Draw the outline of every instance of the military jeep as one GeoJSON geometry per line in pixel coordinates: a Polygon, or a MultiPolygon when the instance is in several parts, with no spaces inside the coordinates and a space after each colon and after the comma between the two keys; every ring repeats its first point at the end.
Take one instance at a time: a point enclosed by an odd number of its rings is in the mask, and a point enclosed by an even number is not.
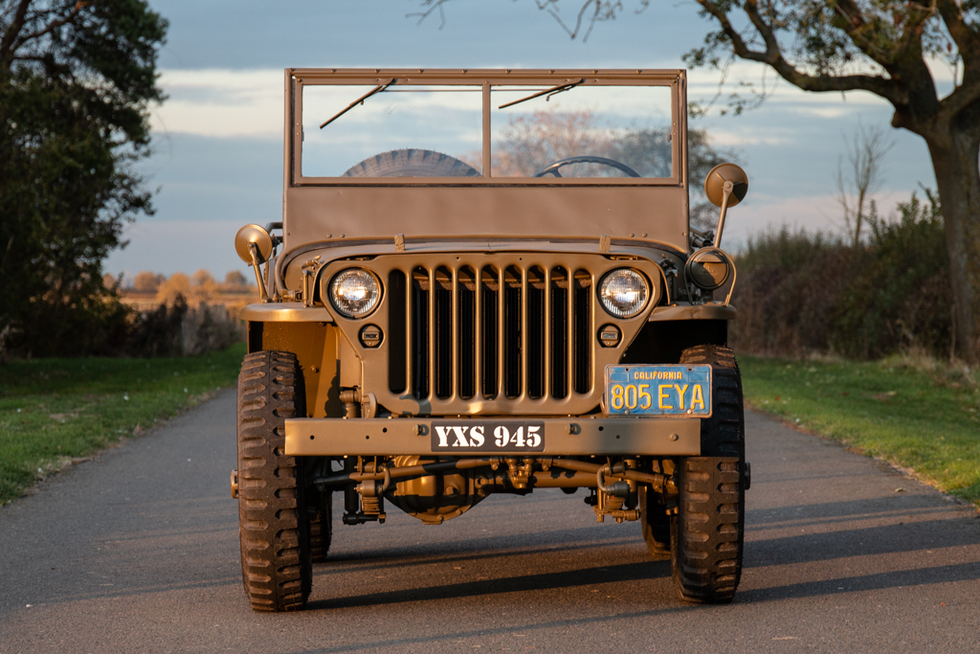
{"type": "Polygon", "coordinates": [[[685,70],[381,70],[287,69],[286,74],[283,221],[242,227],[236,238],[237,253],[253,267],[262,300],[245,308],[248,347],[238,384],[238,469],[232,472],[232,494],[239,499],[242,578],[253,609],[280,611],[302,609],[311,591],[312,565],[328,556],[336,492],[344,526],[384,520],[391,505],[431,526],[459,516],[493,493],[524,495],[545,487],[583,493],[598,520],[637,521],[652,556],[671,558],[675,590],[685,602],[730,602],[741,577],[745,491],[749,487],[739,369],[726,340],[736,268],[720,245],[727,209],[744,198],[748,182],[740,167],[723,163],[708,174],[704,192],[720,210],[714,232],[696,232],[690,224],[685,70]]]}

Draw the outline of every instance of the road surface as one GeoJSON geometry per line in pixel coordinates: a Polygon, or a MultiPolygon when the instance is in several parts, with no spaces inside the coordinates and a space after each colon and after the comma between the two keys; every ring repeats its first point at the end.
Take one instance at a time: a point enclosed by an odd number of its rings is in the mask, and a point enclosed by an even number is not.
{"type": "Polygon", "coordinates": [[[36,493],[0,510],[0,652],[475,652],[980,652],[980,522],[974,509],[957,503],[882,464],[755,414],[747,415],[747,440],[754,481],[748,500],[744,574],[734,603],[724,606],[688,606],[675,600],[668,561],[650,561],[637,524],[598,523],[582,497],[542,490],[525,498],[493,496],[466,514],[439,527],[425,526],[389,505],[387,525],[336,526],[331,562],[314,567],[314,590],[307,611],[291,614],[261,614],[250,611],[241,585],[236,502],[229,497],[228,473],[235,465],[234,394],[227,391],[156,430],[43,483],[36,493]]]}

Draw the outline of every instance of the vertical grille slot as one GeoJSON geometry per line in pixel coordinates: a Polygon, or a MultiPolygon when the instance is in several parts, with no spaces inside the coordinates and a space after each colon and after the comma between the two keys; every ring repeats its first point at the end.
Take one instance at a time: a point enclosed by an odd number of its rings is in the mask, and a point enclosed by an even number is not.
{"type": "Polygon", "coordinates": [[[409,393],[421,400],[440,400],[565,399],[573,395],[592,392],[595,342],[593,276],[588,270],[514,262],[507,265],[486,265],[479,267],[464,263],[390,271],[387,282],[389,309],[387,333],[389,389],[394,394],[409,393]]]}
{"type": "Polygon", "coordinates": [[[575,273],[573,284],[574,301],[572,338],[574,345],[574,391],[578,393],[587,393],[591,390],[592,378],[592,345],[595,339],[592,321],[592,278],[588,271],[579,269],[575,273]]]}
{"type": "Polygon", "coordinates": [[[388,371],[389,391],[395,394],[402,394],[406,389],[408,372],[407,367],[407,299],[406,276],[402,270],[392,270],[388,276],[387,290],[389,310],[387,336],[388,350],[388,371]]]}
{"type": "Polygon", "coordinates": [[[527,392],[530,398],[538,399],[544,396],[546,392],[545,366],[546,354],[546,320],[550,318],[546,300],[548,286],[544,270],[536,266],[528,269],[526,284],[526,320],[527,334],[526,370],[527,392]]]}
{"type": "Polygon", "coordinates": [[[451,397],[453,390],[453,345],[454,323],[454,275],[446,267],[440,267],[435,270],[434,283],[434,370],[435,392],[436,396],[441,399],[451,397]]]}
{"type": "Polygon", "coordinates": [[[481,392],[485,398],[495,398],[498,394],[499,364],[500,356],[499,351],[500,332],[499,328],[500,320],[500,293],[499,272],[495,267],[486,266],[481,270],[480,289],[480,307],[482,314],[482,325],[478,326],[481,333],[482,350],[479,355],[482,366],[481,392]]]}
{"type": "Polygon", "coordinates": [[[524,327],[523,294],[524,281],[522,273],[517,267],[511,266],[506,269],[503,279],[504,307],[503,318],[504,346],[504,395],[510,399],[521,395],[524,346],[524,327]]]}
{"type": "Polygon", "coordinates": [[[429,344],[430,306],[429,295],[430,285],[428,271],[418,266],[412,273],[412,282],[410,298],[411,350],[410,354],[413,371],[413,381],[412,390],[416,398],[422,399],[430,396],[430,351],[429,344]]]}
{"type": "Polygon", "coordinates": [[[550,373],[552,386],[551,391],[553,397],[560,399],[567,397],[569,392],[571,342],[569,332],[571,309],[569,287],[569,271],[562,267],[551,269],[550,280],[551,304],[551,348],[552,356],[550,373]]]}
{"type": "Polygon", "coordinates": [[[478,322],[476,309],[477,299],[477,283],[475,271],[469,267],[464,267],[458,272],[457,300],[458,310],[457,314],[458,328],[458,367],[459,395],[464,399],[470,399],[475,396],[477,383],[476,360],[477,343],[476,338],[476,327],[478,322]]]}

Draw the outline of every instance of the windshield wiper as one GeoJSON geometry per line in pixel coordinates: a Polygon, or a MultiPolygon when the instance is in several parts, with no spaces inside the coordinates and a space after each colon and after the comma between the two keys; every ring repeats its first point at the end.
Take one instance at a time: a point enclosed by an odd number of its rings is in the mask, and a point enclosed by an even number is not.
{"type": "Polygon", "coordinates": [[[376,94],[384,91],[393,84],[397,83],[397,79],[391,79],[389,82],[380,84],[370,91],[363,95],[353,102],[347,107],[339,112],[319,126],[322,129],[329,124],[356,106],[362,103],[368,98],[376,94]]]}
{"type": "Polygon", "coordinates": [[[576,82],[565,83],[536,93],[521,99],[516,100],[499,106],[498,109],[503,109],[544,95],[548,95],[548,100],[553,95],[569,90],[584,83],[585,79],[584,78],[576,82]]]}

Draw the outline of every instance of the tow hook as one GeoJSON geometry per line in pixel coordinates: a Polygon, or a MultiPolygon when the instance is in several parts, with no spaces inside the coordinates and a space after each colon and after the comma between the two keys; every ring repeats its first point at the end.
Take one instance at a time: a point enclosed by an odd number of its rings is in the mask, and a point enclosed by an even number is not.
{"type": "Polygon", "coordinates": [[[231,470],[230,481],[231,497],[237,499],[239,495],[239,490],[238,469],[231,470]]]}

